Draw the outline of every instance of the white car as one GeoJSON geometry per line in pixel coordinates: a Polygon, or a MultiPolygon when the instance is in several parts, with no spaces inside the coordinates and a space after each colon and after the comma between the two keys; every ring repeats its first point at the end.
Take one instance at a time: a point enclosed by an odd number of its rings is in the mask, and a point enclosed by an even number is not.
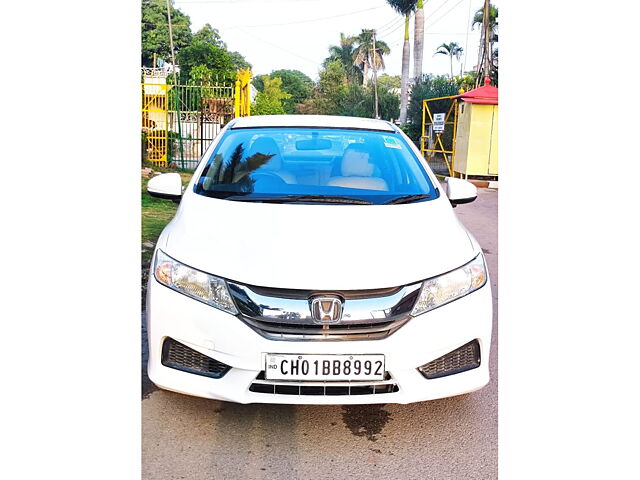
{"type": "Polygon", "coordinates": [[[241,403],[332,404],[408,403],[462,394],[481,388],[489,382],[488,362],[492,327],[492,300],[486,264],[481,248],[457,218],[451,206],[476,199],[476,187],[462,179],[446,178],[442,186],[410,139],[397,126],[382,120],[329,116],[286,115],[245,117],[231,120],[208,148],[184,192],[177,172],[160,175],[148,181],[149,194],[181,202],[175,216],[160,235],[153,258],[147,291],[148,375],[158,387],[190,395],[241,403]]]}

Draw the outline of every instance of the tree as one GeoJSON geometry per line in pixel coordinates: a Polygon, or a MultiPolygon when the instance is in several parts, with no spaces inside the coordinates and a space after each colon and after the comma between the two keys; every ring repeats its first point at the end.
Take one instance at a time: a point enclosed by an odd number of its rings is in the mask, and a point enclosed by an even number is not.
{"type": "MultiPolygon", "coordinates": [[[[397,89],[391,89],[384,85],[378,84],[378,99],[380,110],[380,118],[387,120],[393,120],[398,118],[399,114],[400,100],[398,94],[393,90],[397,89]]],[[[369,110],[373,112],[373,109],[369,110]]]]}
{"type": "Polygon", "coordinates": [[[294,114],[296,111],[296,104],[303,103],[311,94],[311,90],[314,84],[310,78],[299,70],[292,70],[283,69],[274,71],[270,75],[271,79],[278,77],[282,80],[282,90],[286,93],[290,95],[289,98],[283,99],[282,105],[286,114],[294,114]]]}
{"type": "Polygon", "coordinates": [[[261,77],[264,84],[264,90],[258,93],[254,104],[252,107],[252,114],[257,115],[261,115],[284,114],[285,112],[282,104],[282,100],[290,98],[291,95],[281,91],[282,81],[279,77],[271,78],[265,75],[261,77]]]}
{"type": "Polygon", "coordinates": [[[390,53],[390,49],[386,43],[382,41],[376,40],[374,47],[373,36],[373,30],[363,29],[360,35],[354,38],[356,44],[354,49],[353,58],[353,64],[361,68],[363,72],[363,86],[366,86],[368,82],[368,69],[373,67],[376,71],[385,69],[383,55],[390,53]]]}
{"type": "MultiPolygon", "coordinates": [[[[484,63],[486,55],[489,55],[490,76],[497,86],[497,58],[494,62],[494,57],[498,56],[494,52],[494,43],[498,43],[498,8],[489,4],[488,26],[489,36],[489,52],[485,52],[485,47],[484,16],[484,8],[481,8],[476,11],[473,18],[472,29],[479,25],[481,32],[481,37],[479,47],[477,68],[481,69],[484,63]]],[[[484,77],[479,75],[478,82],[482,82],[484,77]]]]}
{"type": "Polygon", "coordinates": [[[498,87],[498,62],[499,58],[498,51],[498,47],[497,47],[493,50],[492,54],[491,65],[491,73],[490,77],[493,85],[494,86],[498,87]]]}
{"type": "Polygon", "coordinates": [[[291,97],[282,101],[283,107],[286,114],[292,114],[296,113],[296,105],[302,103],[310,97],[314,83],[307,75],[298,70],[281,69],[273,71],[268,75],[258,75],[252,81],[252,85],[261,93],[264,89],[264,83],[263,78],[267,77],[272,79],[278,77],[282,80],[282,91],[291,95],[291,97]]]}
{"type": "Polygon", "coordinates": [[[344,102],[348,92],[348,82],[346,72],[340,61],[329,61],[324,68],[320,71],[318,82],[312,91],[312,96],[304,102],[296,107],[297,113],[304,114],[315,114],[338,115],[342,114],[344,106],[344,102]]]}
{"type": "Polygon", "coordinates": [[[378,77],[378,86],[387,90],[392,91],[396,90],[399,91],[401,87],[401,77],[397,75],[393,76],[384,73],[378,77]]]}
{"type": "MultiPolygon", "coordinates": [[[[235,80],[237,70],[244,68],[249,70],[251,66],[239,52],[229,52],[217,29],[207,23],[195,33],[191,34],[189,17],[170,5],[173,40],[177,61],[181,68],[180,79],[181,83],[211,83],[217,81],[231,81],[235,80]]],[[[166,0],[142,0],[142,60],[143,66],[152,66],[154,52],[160,60],[171,61],[171,57],[166,0]]]]}
{"type": "Polygon", "coordinates": [[[246,69],[250,70],[253,66],[248,62],[247,62],[243,55],[238,52],[234,51],[232,52],[227,52],[229,56],[232,70],[235,71],[242,69],[246,69]]]}
{"type": "Polygon", "coordinates": [[[225,42],[223,42],[218,30],[214,28],[208,23],[207,23],[197,32],[193,36],[192,41],[198,41],[210,44],[219,48],[226,50],[227,48],[225,42]]]}
{"type": "Polygon", "coordinates": [[[319,113],[332,115],[336,115],[340,114],[342,108],[343,102],[347,92],[347,82],[345,69],[340,62],[335,61],[329,63],[325,69],[320,72],[317,88],[317,92],[319,99],[319,113]]]}
{"type": "Polygon", "coordinates": [[[434,55],[439,54],[444,54],[450,56],[450,67],[451,79],[453,79],[453,68],[452,63],[454,56],[458,62],[460,58],[463,51],[463,48],[459,46],[457,42],[451,42],[448,44],[444,43],[439,46],[436,51],[434,55]]]}
{"type": "MultiPolygon", "coordinates": [[[[372,87],[365,87],[355,84],[350,84],[347,89],[346,94],[343,100],[340,115],[373,118],[375,117],[375,95],[372,87]]],[[[378,101],[380,118],[387,120],[398,118],[399,108],[399,98],[395,93],[391,92],[386,88],[378,85],[378,101]]]]}
{"type": "Polygon", "coordinates": [[[416,82],[420,80],[422,76],[422,68],[424,45],[424,17],[423,0],[417,0],[415,8],[414,29],[414,72],[413,77],[416,82]]]}
{"type": "MultiPolygon", "coordinates": [[[[142,66],[153,67],[154,52],[160,60],[171,62],[171,55],[166,0],[142,0],[141,23],[141,42],[142,66]]],[[[172,24],[172,32],[174,47],[176,54],[184,47],[189,46],[191,39],[190,18],[179,10],[170,5],[172,24]]]]}
{"type": "Polygon", "coordinates": [[[189,75],[189,83],[196,84],[206,85],[208,86],[215,83],[216,77],[215,72],[211,69],[204,65],[196,65],[190,70],[189,75]]]}
{"type": "Polygon", "coordinates": [[[212,76],[215,76],[217,81],[231,80],[235,77],[235,73],[232,69],[231,65],[231,61],[227,51],[212,44],[201,41],[195,41],[190,45],[182,49],[178,56],[178,60],[181,70],[181,81],[185,82],[191,78],[191,72],[194,67],[202,65],[208,68],[211,72],[212,76]]]}
{"type": "Polygon", "coordinates": [[[460,89],[461,87],[465,92],[475,88],[477,76],[478,76],[476,71],[471,71],[463,75],[462,75],[456,79],[460,89]]]}
{"type": "Polygon", "coordinates": [[[406,122],[408,101],[408,88],[410,55],[409,34],[409,16],[415,5],[415,0],[387,0],[390,6],[400,14],[405,16],[405,27],[403,48],[401,78],[401,91],[400,114],[399,118],[400,124],[404,124],[406,122]]]}
{"type": "Polygon", "coordinates": [[[361,84],[363,81],[363,76],[362,71],[358,66],[354,65],[353,59],[355,50],[354,45],[356,38],[344,36],[344,33],[340,33],[340,44],[329,46],[329,52],[330,54],[328,58],[324,60],[323,67],[326,67],[327,63],[331,61],[339,61],[344,68],[348,79],[350,83],[361,84]]]}
{"type": "MultiPolygon", "coordinates": [[[[422,104],[424,99],[435,98],[457,95],[460,87],[458,83],[445,76],[441,76],[423,75],[421,81],[415,84],[412,92],[412,96],[408,110],[408,117],[409,121],[405,129],[408,136],[418,145],[422,129],[422,104]]],[[[452,103],[449,99],[435,101],[429,105],[432,112],[446,112],[452,103]]],[[[445,138],[446,141],[450,140],[445,138]]]]}
{"type": "MultiPolygon", "coordinates": [[[[497,42],[498,26],[498,8],[490,4],[489,7],[489,29],[491,33],[493,38],[490,37],[490,41],[493,41],[497,42]]],[[[472,25],[472,29],[476,27],[482,28],[484,20],[484,8],[479,8],[475,13],[473,19],[472,25]]]]}

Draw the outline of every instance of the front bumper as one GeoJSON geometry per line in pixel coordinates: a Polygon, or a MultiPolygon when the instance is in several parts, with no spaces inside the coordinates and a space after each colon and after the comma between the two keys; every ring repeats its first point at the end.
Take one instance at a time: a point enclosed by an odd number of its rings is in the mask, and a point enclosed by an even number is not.
{"type": "Polygon", "coordinates": [[[336,404],[411,403],[468,393],[484,386],[490,381],[488,363],[492,325],[492,301],[489,281],[480,289],[460,299],[412,319],[389,337],[377,340],[311,341],[279,341],[264,338],[236,317],[189,298],[160,284],[150,275],[147,293],[147,324],[149,352],[148,377],[160,388],[196,396],[239,403],[336,404]],[[398,388],[394,393],[378,393],[367,395],[291,395],[253,392],[248,389],[264,369],[266,353],[317,354],[384,354],[387,372],[398,388]],[[163,344],[166,338],[171,338],[200,353],[232,367],[222,378],[210,378],[164,366],[161,361],[163,344]],[[475,339],[480,343],[480,367],[464,372],[439,378],[426,379],[417,368],[475,339]]]}

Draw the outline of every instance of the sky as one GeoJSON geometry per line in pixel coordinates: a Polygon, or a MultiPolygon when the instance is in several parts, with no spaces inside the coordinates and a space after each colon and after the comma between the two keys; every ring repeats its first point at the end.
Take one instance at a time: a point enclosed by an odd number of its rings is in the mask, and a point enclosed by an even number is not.
{"type": "MultiPolygon", "coordinates": [[[[355,35],[365,28],[378,30],[377,38],[385,41],[392,51],[385,59],[386,69],[382,73],[400,76],[404,28],[403,17],[396,13],[385,0],[174,0],[174,6],[190,17],[194,33],[207,23],[217,29],[230,50],[240,52],[252,66],[253,75],[266,74],[279,69],[298,69],[316,81],[321,64],[328,55],[329,46],[339,44],[340,34],[355,35]]],[[[455,41],[469,54],[460,58],[469,71],[476,64],[480,32],[478,28],[471,29],[472,14],[484,5],[482,0],[427,0],[424,7],[425,21],[423,72],[441,75],[450,73],[449,56],[434,54],[440,44],[455,41]]],[[[410,21],[411,65],[409,74],[413,76],[413,16],[410,21]]],[[[460,64],[454,59],[454,75],[460,73],[460,64]]],[[[499,2],[492,1],[493,5],[499,7],[499,2]]]]}

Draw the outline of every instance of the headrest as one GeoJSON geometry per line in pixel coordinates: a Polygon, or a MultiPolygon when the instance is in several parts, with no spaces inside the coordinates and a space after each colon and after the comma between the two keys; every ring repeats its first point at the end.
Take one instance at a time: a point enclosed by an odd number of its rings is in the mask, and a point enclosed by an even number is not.
{"type": "Polygon", "coordinates": [[[274,155],[267,164],[261,167],[268,170],[280,170],[282,162],[278,145],[273,138],[262,136],[255,140],[250,147],[246,155],[246,159],[258,153],[266,155],[274,155]]]}
{"type": "Polygon", "coordinates": [[[369,151],[363,145],[353,144],[346,148],[342,161],[341,168],[341,174],[345,177],[349,176],[370,177],[374,170],[374,164],[369,163],[370,155],[369,151]]]}

